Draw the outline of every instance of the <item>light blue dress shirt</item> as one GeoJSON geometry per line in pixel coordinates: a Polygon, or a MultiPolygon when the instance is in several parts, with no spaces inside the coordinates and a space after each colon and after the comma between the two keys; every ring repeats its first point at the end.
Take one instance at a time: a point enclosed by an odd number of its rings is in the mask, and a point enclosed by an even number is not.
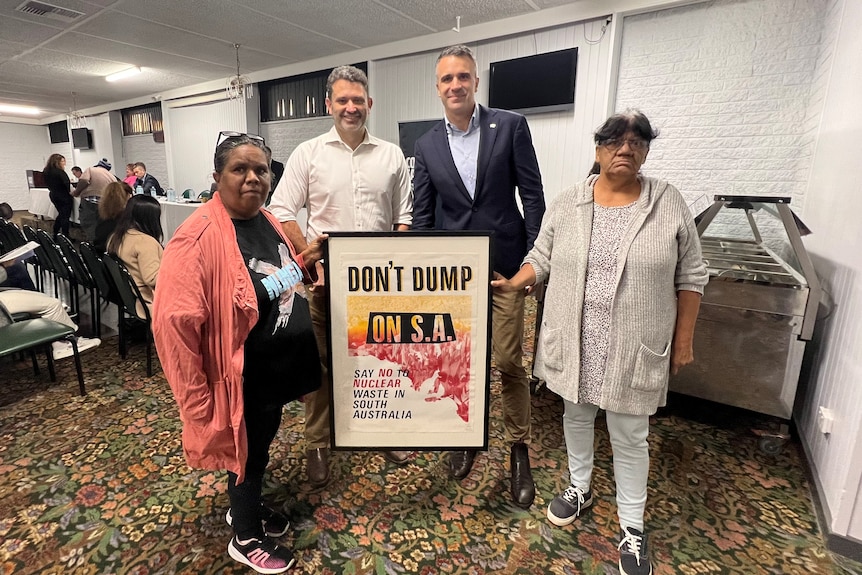
{"type": "Polygon", "coordinates": [[[478,155],[480,140],[479,108],[476,104],[466,131],[462,131],[446,120],[447,135],[451,153],[457,170],[471,198],[475,198],[476,180],[478,165],[478,155]]]}

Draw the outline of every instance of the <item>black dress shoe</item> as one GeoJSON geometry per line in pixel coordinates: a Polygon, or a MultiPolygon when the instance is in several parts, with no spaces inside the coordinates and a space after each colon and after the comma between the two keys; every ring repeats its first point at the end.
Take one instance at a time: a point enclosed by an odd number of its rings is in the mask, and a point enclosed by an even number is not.
{"type": "Polygon", "coordinates": [[[386,450],[382,452],[382,454],[386,460],[397,465],[402,465],[406,464],[409,458],[410,452],[408,451],[400,451],[386,450]]]}
{"type": "Polygon", "coordinates": [[[476,454],[476,450],[465,450],[463,451],[454,451],[449,453],[449,465],[450,475],[456,479],[462,479],[468,475],[472,468],[476,454]]]}
{"type": "Polygon", "coordinates": [[[511,470],[511,493],[513,501],[517,506],[526,509],[532,505],[535,497],[535,487],[530,467],[528,448],[526,444],[521,442],[517,442],[512,445],[510,462],[511,470]]]}
{"type": "Polygon", "coordinates": [[[329,458],[329,448],[314,448],[307,450],[307,475],[309,483],[312,488],[320,488],[326,485],[330,479],[329,458]]]}

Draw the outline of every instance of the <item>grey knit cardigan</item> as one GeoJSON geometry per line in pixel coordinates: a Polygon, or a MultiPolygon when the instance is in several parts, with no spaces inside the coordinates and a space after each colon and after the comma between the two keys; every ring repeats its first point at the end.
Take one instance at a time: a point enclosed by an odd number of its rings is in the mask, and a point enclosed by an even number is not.
{"type": "MultiPolygon", "coordinates": [[[[680,192],[665,181],[640,176],[642,188],[633,220],[620,242],[616,274],[616,288],[611,310],[608,356],[599,408],[626,414],[649,415],[666,402],[671,342],[674,334],[677,306],[676,291],[687,290],[702,293],[708,277],[693,219],[680,192]]],[[[538,284],[549,277],[534,373],[545,380],[549,389],[572,402],[578,402],[581,353],[581,326],[587,263],[593,217],[593,186],[598,176],[593,175],[559,195],[546,213],[533,248],[523,260],[535,269],[538,284]]]]}

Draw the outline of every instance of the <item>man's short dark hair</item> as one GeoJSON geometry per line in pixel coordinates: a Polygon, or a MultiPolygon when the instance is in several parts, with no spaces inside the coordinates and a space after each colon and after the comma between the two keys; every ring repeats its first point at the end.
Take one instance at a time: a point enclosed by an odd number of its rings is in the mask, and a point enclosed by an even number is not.
{"type": "Polygon", "coordinates": [[[145,164],[142,162],[137,162],[133,165],[136,167],[140,167],[146,172],[147,169],[145,164]]]}
{"type": "Polygon", "coordinates": [[[10,205],[5,202],[0,203],[0,217],[8,221],[12,219],[14,212],[10,205]]]}

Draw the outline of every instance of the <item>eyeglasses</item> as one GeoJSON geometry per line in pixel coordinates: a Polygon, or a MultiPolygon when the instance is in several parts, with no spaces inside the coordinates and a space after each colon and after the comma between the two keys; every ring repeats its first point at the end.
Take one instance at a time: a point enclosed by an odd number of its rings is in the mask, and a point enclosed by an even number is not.
{"type": "Polygon", "coordinates": [[[217,141],[216,148],[227,139],[238,137],[245,137],[251,140],[253,144],[261,148],[266,145],[265,140],[262,136],[252,134],[242,133],[234,131],[220,131],[217,141]]]}
{"type": "Polygon", "coordinates": [[[642,139],[631,139],[616,138],[605,140],[599,143],[600,146],[604,147],[610,151],[618,151],[623,145],[627,143],[632,151],[639,152],[646,151],[649,147],[649,142],[642,139]]]}

